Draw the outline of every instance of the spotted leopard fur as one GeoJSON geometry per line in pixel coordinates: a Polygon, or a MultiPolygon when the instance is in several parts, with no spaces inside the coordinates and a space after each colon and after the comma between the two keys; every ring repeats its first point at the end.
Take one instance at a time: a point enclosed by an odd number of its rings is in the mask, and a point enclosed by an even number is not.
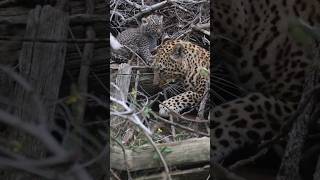
{"type": "MultiPolygon", "coordinates": [[[[295,0],[281,0],[277,1],[265,0],[214,0],[211,4],[214,18],[213,25],[215,33],[232,40],[234,44],[238,45],[238,49],[237,58],[234,58],[231,62],[237,73],[242,86],[252,93],[245,96],[218,106],[214,108],[210,111],[211,116],[210,120],[211,136],[211,153],[213,162],[220,162],[233,151],[242,147],[248,143],[253,143],[257,144],[266,139],[269,139],[278,132],[280,127],[289,117],[296,108],[302,92],[305,74],[311,61],[308,57],[305,47],[294,39],[289,32],[289,22],[290,18],[300,18],[311,25],[320,24],[320,14],[317,10],[320,6],[320,1],[314,0],[307,1],[295,0]]],[[[223,49],[215,49],[215,52],[226,51],[235,52],[233,48],[228,49],[232,43],[224,40],[216,40],[217,47],[223,47],[223,49]]]]}
{"type": "Polygon", "coordinates": [[[209,70],[210,54],[207,50],[193,43],[181,40],[169,40],[164,42],[157,51],[153,65],[160,76],[160,80],[164,81],[173,80],[182,80],[186,91],[168,99],[159,105],[159,115],[166,117],[169,115],[170,110],[174,111],[178,113],[187,108],[195,105],[200,102],[205,92],[206,88],[206,84],[209,79],[209,74],[205,74],[206,70],[209,70]]]}
{"type": "MultiPolygon", "coordinates": [[[[136,28],[129,28],[123,31],[117,36],[117,40],[123,45],[130,49],[135,53],[136,53],[148,63],[152,63],[152,56],[151,52],[157,47],[157,43],[158,39],[162,36],[163,30],[163,16],[157,15],[149,15],[149,16],[142,18],[140,26],[136,28]]],[[[132,53],[126,49],[121,49],[113,52],[113,56],[118,57],[122,57],[128,59],[132,53]]]]}

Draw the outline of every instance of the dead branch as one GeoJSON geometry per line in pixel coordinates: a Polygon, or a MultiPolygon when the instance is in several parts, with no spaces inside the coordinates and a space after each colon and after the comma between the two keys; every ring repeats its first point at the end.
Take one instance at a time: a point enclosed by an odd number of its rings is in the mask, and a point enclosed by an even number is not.
{"type": "Polygon", "coordinates": [[[208,137],[210,137],[210,135],[202,132],[197,131],[188,127],[182,125],[174,122],[170,122],[172,121],[166,119],[159,116],[153,112],[151,113],[155,118],[156,116],[156,119],[160,120],[168,124],[170,124],[176,126],[178,128],[185,130],[201,135],[208,137]]]}
{"type": "MultiPolygon", "coordinates": [[[[75,14],[69,16],[69,21],[70,25],[74,25],[89,24],[87,25],[98,23],[106,23],[106,17],[105,15],[87,14],[75,14]]],[[[27,22],[27,16],[23,15],[19,15],[21,16],[11,16],[5,17],[7,16],[1,16],[0,19],[0,24],[13,25],[25,25],[27,22]]]]}
{"type": "Polygon", "coordinates": [[[214,180],[247,180],[229,171],[218,164],[214,164],[212,168],[213,168],[213,172],[212,172],[213,174],[212,175],[214,180]]]}
{"type": "Polygon", "coordinates": [[[313,178],[313,180],[317,180],[320,179],[320,157],[319,155],[317,164],[313,178]]]}
{"type": "Polygon", "coordinates": [[[257,159],[262,156],[266,154],[268,150],[269,149],[265,148],[261,150],[256,154],[246,159],[241,160],[235,163],[229,167],[230,170],[234,170],[242,166],[252,163],[257,159]]]}
{"type": "Polygon", "coordinates": [[[125,0],[125,2],[134,7],[137,9],[142,9],[143,7],[143,6],[129,0],[125,0]]]}
{"type": "MultiPolygon", "coordinates": [[[[86,43],[84,46],[82,55],[81,60],[80,70],[78,78],[79,93],[87,93],[88,87],[88,76],[90,72],[90,66],[93,56],[94,47],[94,43],[86,43]]],[[[79,107],[78,108],[74,108],[78,110],[75,115],[76,117],[76,122],[79,125],[83,123],[84,115],[87,102],[87,100],[84,96],[79,99],[79,102],[74,105],[79,107]]],[[[87,26],[85,31],[88,40],[92,40],[95,39],[96,35],[95,31],[92,26],[87,26]]],[[[86,13],[89,14],[93,14],[94,12],[94,1],[90,0],[86,0],[86,13]]]]}
{"type": "Polygon", "coordinates": [[[46,145],[46,146],[49,150],[57,155],[62,156],[66,156],[65,152],[54,138],[46,132],[46,130],[44,126],[38,126],[35,124],[28,123],[20,120],[16,117],[0,109],[0,122],[4,123],[21,130],[38,138],[42,143],[46,145]]]}
{"type": "Polygon", "coordinates": [[[137,115],[125,102],[118,100],[113,97],[110,97],[110,100],[115,103],[120,105],[127,111],[122,112],[114,111],[109,114],[113,115],[125,118],[125,119],[129,119],[135,124],[142,129],[143,129],[143,131],[149,134],[152,134],[150,130],[146,127],[143,124],[140,119],[137,115]]]}
{"type": "MultiPolygon", "coordinates": [[[[189,165],[206,162],[209,162],[210,155],[210,149],[209,142],[210,144],[210,139],[206,137],[198,138],[190,139],[182,141],[169,143],[157,144],[156,145],[158,149],[163,149],[165,148],[170,150],[170,152],[164,154],[165,161],[167,162],[168,166],[185,165],[189,165]]],[[[155,153],[154,148],[148,144],[143,146],[137,147],[134,150],[126,149],[127,161],[128,167],[130,171],[134,171],[150,169],[156,168],[163,167],[163,164],[159,163],[159,159],[154,159],[155,153]]],[[[116,146],[111,146],[110,162],[111,168],[122,170],[126,170],[126,166],[125,162],[123,158],[123,153],[121,149],[116,146]]]]}
{"type": "Polygon", "coordinates": [[[63,39],[39,38],[28,38],[16,37],[4,36],[0,36],[0,40],[5,41],[9,41],[26,42],[34,42],[51,43],[105,43],[109,42],[109,38],[101,39],[96,38],[90,39],[63,39]]]}
{"type": "Polygon", "coordinates": [[[6,158],[0,157],[0,167],[8,167],[17,169],[22,170],[29,173],[34,174],[41,177],[49,179],[54,179],[56,176],[54,172],[49,170],[43,170],[36,168],[32,166],[26,166],[22,164],[21,165],[21,161],[15,161],[8,158],[6,158]]]}
{"type": "MultiPolygon", "coordinates": [[[[179,170],[171,172],[171,177],[172,175],[173,180],[186,179],[206,179],[209,173],[209,166],[206,166],[202,167],[185,170],[179,170]]],[[[164,175],[162,174],[155,174],[153,175],[143,176],[135,178],[135,180],[163,180],[164,175]]]]}
{"type": "Polygon", "coordinates": [[[204,24],[191,25],[191,28],[196,31],[202,32],[204,34],[208,36],[210,36],[210,32],[211,31],[205,30],[209,28],[210,30],[210,24],[208,23],[204,24]]]}
{"type": "MultiPolygon", "coordinates": [[[[69,161],[70,157],[69,153],[66,152],[54,138],[50,133],[50,131],[46,129],[46,126],[37,125],[22,121],[2,110],[0,110],[0,121],[13,127],[21,130],[33,136],[38,139],[52,152],[57,156],[47,159],[37,161],[33,160],[28,161],[26,157],[21,156],[16,160],[2,158],[0,166],[6,167],[10,167],[18,169],[41,176],[46,178],[55,177],[51,172],[50,176],[50,170],[46,171],[42,171],[41,168],[39,170],[39,166],[41,167],[50,165],[51,166],[55,165],[69,161]]],[[[76,174],[75,174],[79,179],[86,180],[90,180],[91,178],[83,168],[78,167],[73,170],[76,174]]]]}
{"type": "Polygon", "coordinates": [[[32,0],[28,1],[18,0],[4,0],[0,2],[0,7],[3,8],[11,6],[27,6],[25,7],[33,6],[37,4],[45,5],[48,4],[52,5],[56,3],[56,0],[32,0]]]}
{"type": "Polygon", "coordinates": [[[127,18],[125,22],[128,23],[134,21],[135,21],[139,18],[147,14],[152,13],[152,12],[160,9],[171,4],[169,0],[165,0],[167,1],[163,1],[159,3],[155,4],[154,5],[145,7],[142,11],[137,14],[129,18],[127,18]]]}

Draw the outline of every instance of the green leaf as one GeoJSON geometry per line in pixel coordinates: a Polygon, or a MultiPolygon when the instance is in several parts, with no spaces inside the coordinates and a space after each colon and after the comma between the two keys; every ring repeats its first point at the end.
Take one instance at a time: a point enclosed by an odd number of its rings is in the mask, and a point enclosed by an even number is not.
{"type": "MultiPolygon", "coordinates": [[[[161,154],[164,156],[171,153],[172,152],[174,151],[170,148],[166,146],[163,147],[161,147],[160,150],[161,154]]],[[[158,153],[155,152],[153,156],[153,159],[156,160],[160,160],[160,158],[158,154],[158,153]]]]}
{"type": "Polygon", "coordinates": [[[71,84],[70,93],[70,94],[65,101],[65,103],[69,105],[77,103],[80,99],[81,98],[79,92],[78,88],[76,84],[71,84]]]}
{"type": "Polygon", "coordinates": [[[168,154],[172,152],[173,152],[172,148],[168,147],[166,147],[161,151],[165,154],[168,154]]]}
{"type": "Polygon", "coordinates": [[[302,20],[298,19],[291,19],[289,22],[288,30],[292,37],[298,42],[304,45],[309,45],[313,43],[315,39],[320,39],[320,33],[319,29],[311,26],[309,24],[302,20]]]}
{"type": "Polygon", "coordinates": [[[145,107],[143,113],[144,116],[148,118],[150,118],[150,114],[152,111],[152,109],[148,107],[145,107]]]}
{"type": "Polygon", "coordinates": [[[207,68],[203,67],[201,67],[200,70],[200,75],[205,76],[209,76],[209,70],[207,68]]]}
{"type": "Polygon", "coordinates": [[[132,90],[130,94],[132,95],[133,99],[136,99],[137,95],[137,90],[134,88],[132,88],[132,90]]]}
{"type": "Polygon", "coordinates": [[[13,148],[13,152],[19,153],[22,149],[23,148],[23,144],[17,141],[12,141],[11,144],[13,148]]]}

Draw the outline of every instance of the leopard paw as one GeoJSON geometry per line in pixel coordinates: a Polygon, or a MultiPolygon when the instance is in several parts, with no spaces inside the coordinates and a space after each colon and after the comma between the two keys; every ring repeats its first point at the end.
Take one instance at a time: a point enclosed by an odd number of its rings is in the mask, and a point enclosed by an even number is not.
{"type": "Polygon", "coordinates": [[[162,117],[169,117],[170,110],[161,104],[159,106],[159,115],[162,117]]]}

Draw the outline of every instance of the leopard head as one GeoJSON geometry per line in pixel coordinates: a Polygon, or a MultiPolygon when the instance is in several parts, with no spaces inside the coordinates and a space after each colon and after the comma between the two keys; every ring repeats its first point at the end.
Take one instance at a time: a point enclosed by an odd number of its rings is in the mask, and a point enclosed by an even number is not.
{"type": "Polygon", "coordinates": [[[152,65],[155,70],[155,78],[159,78],[158,83],[153,83],[160,85],[169,81],[176,80],[184,80],[188,75],[196,73],[199,68],[203,67],[209,69],[210,55],[208,51],[201,47],[193,43],[187,41],[179,40],[168,40],[162,44],[160,48],[159,47],[155,56],[155,59],[152,65]]]}
{"type": "Polygon", "coordinates": [[[181,50],[180,45],[181,47],[181,41],[173,40],[169,40],[165,42],[157,49],[152,66],[154,69],[155,77],[154,81],[154,85],[164,86],[164,85],[169,83],[178,79],[182,79],[184,75],[183,76],[182,69],[182,65],[181,61],[182,57],[181,50]]]}

